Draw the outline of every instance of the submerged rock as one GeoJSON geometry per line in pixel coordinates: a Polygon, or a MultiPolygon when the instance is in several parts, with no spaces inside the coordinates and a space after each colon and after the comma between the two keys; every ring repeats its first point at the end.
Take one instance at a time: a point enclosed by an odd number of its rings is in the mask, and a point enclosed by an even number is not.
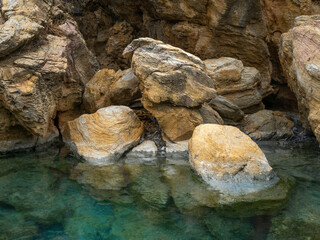
{"type": "Polygon", "coordinates": [[[123,106],[110,106],[112,107],[103,108],[92,114],[85,114],[74,120],[68,122],[64,130],[63,135],[64,141],[75,154],[82,157],[86,160],[95,164],[106,164],[120,158],[124,152],[137,145],[144,131],[142,123],[130,108],[123,106]]]}
{"type": "Polygon", "coordinates": [[[268,162],[264,154],[255,142],[253,142],[250,138],[235,127],[212,124],[205,124],[197,127],[194,132],[192,137],[189,142],[189,158],[191,165],[198,174],[209,184],[215,189],[230,195],[241,195],[260,191],[273,185],[278,180],[268,162]]]}
{"type": "Polygon", "coordinates": [[[283,112],[267,110],[263,110],[256,113],[247,116],[241,123],[241,130],[247,134],[254,140],[271,140],[285,139],[293,137],[293,133],[292,129],[295,123],[288,119],[287,114],[283,112]]]}

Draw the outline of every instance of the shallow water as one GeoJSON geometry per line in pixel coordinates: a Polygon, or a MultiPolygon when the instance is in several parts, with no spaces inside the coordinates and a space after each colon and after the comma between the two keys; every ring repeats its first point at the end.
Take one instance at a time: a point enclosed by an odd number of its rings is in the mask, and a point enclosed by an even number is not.
{"type": "Polygon", "coordinates": [[[78,164],[78,160],[69,156],[64,158],[58,149],[37,153],[14,154],[0,157],[0,240],[9,239],[53,239],[57,240],[68,239],[82,240],[101,239],[151,239],[170,239],[174,240],[203,239],[320,239],[320,152],[318,148],[283,148],[266,145],[262,147],[275,171],[291,190],[282,195],[285,187],[270,191],[277,196],[289,196],[280,202],[276,197],[268,201],[245,203],[230,207],[222,206],[217,194],[192,173],[187,162],[180,159],[156,159],[144,165],[139,159],[127,159],[120,163],[102,167],[95,167],[82,163],[78,164]]]}

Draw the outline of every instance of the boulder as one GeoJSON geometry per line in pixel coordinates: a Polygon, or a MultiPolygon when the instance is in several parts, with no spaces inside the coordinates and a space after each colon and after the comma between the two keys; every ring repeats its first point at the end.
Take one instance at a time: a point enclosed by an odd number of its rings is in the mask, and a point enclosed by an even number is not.
{"type": "Polygon", "coordinates": [[[137,145],[144,131],[142,123],[130,108],[123,106],[113,106],[105,108],[99,109],[95,114],[85,114],[74,120],[68,122],[62,134],[65,142],[73,153],[94,164],[107,164],[120,158],[124,152],[137,145]]]}
{"type": "Polygon", "coordinates": [[[254,112],[263,108],[261,90],[261,76],[258,70],[252,67],[244,67],[242,61],[232,58],[227,57],[223,57],[218,59],[209,59],[204,61],[208,71],[208,73],[212,80],[216,89],[218,94],[225,97],[242,110],[247,113],[254,112]]]}
{"type": "Polygon", "coordinates": [[[156,40],[149,38],[141,38],[133,41],[124,51],[123,55],[128,58],[132,58],[132,69],[139,80],[142,93],[142,104],[157,120],[164,134],[172,141],[182,141],[190,138],[195,127],[203,123],[216,123],[223,124],[222,118],[206,103],[217,96],[212,81],[208,75],[204,63],[197,57],[180,49],[156,40]]]}
{"type": "Polygon", "coordinates": [[[120,70],[116,72],[111,69],[102,69],[96,73],[92,79],[86,84],[85,91],[83,96],[84,106],[87,112],[93,113],[99,109],[105,107],[113,105],[129,105],[133,101],[139,98],[141,95],[139,88],[139,83],[137,78],[134,74],[130,68],[124,71],[120,70]]]}
{"type": "Polygon", "coordinates": [[[234,195],[241,195],[260,191],[273,185],[278,180],[268,162],[264,154],[255,142],[237,128],[230,126],[223,126],[215,124],[204,124],[197,127],[194,132],[192,137],[189,141],[189,160],[192,167],[203,179],[215,189],[220,191],[225,194],[234,195]]]}
{"type": "Polygon", "coordinates": [[[292,129],[294,126],[294,122],[289,119],[286,113],[277,111],[263,110],[256,113],[249,115],[248,114],[241,123],[241,130],[251,137],[254,140],[274,140],[285,139],[293,137],[293,133],[292,129]]]}
{"type": "Polygon", "coordinates": [[[302,16],[295,19],[295,27],[288,32],[282,35],[281,40],[279,56],[280,56],[281,64],[289,86],[297,98],[301,121],[306,129],[311,128],[320,143],[320,90],[319,92],[320,86],[320,58],[318,51],[320,44],[320,16],[302,16]]]}

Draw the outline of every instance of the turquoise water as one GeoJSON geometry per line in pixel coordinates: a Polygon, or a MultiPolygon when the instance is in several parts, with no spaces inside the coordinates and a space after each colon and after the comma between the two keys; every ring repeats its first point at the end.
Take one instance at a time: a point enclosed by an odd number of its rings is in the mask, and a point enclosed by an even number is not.
{"type": "Polygon", "coordinates": [[[203,239],[320,239],[320,152],[318,148],[309,148],[261,146],[278,175],[292,188],[286,194],[287,198],[281,200],[263,201],[256,203],[251,202],[233,206],[232,210],[220,206],[215,194],[196,176],[192,172],[186,162],[167,159],[158,159],[148,164],[143,164],[138,161],[127,161],[103,167],[95,167],[82,163],[78,164],[78,160],[68,156],[64,158],[59,149],[38,153],[20,153],[0,157],[0,240],[11,239],[52,239],[56,240],[69,239],[81,240],[102,239],[118,240],[139,239],[170,239],[174,240],[203,239]]]}

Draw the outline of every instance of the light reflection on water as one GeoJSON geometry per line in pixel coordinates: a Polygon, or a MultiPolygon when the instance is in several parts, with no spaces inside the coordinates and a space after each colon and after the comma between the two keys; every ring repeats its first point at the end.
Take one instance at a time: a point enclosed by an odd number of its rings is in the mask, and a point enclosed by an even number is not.
{"type": "MultiPolygon", "coordinates": [[[[187,161],[172,159],[156,159],[145,164],[135,159],[103,167],[96,167],[82,163],[78,164],[76,159],[69,157],[59,157],[59,149],[52,149],[48,152],[16,154],[0,157],[0,240],[17,239],[125,239],[230,239],[320,239],[320,150],[313,148],[276,148],[267,145],[262,147],[269,161],[279,176],[294,185],[289,198],[288,202],[264,201],[240,204],[229,208],[220,205],[218,195],[207,187],[190,169],[187,161]]],[[[278,191],[285,189],[280,187],[278,191]]]]}

